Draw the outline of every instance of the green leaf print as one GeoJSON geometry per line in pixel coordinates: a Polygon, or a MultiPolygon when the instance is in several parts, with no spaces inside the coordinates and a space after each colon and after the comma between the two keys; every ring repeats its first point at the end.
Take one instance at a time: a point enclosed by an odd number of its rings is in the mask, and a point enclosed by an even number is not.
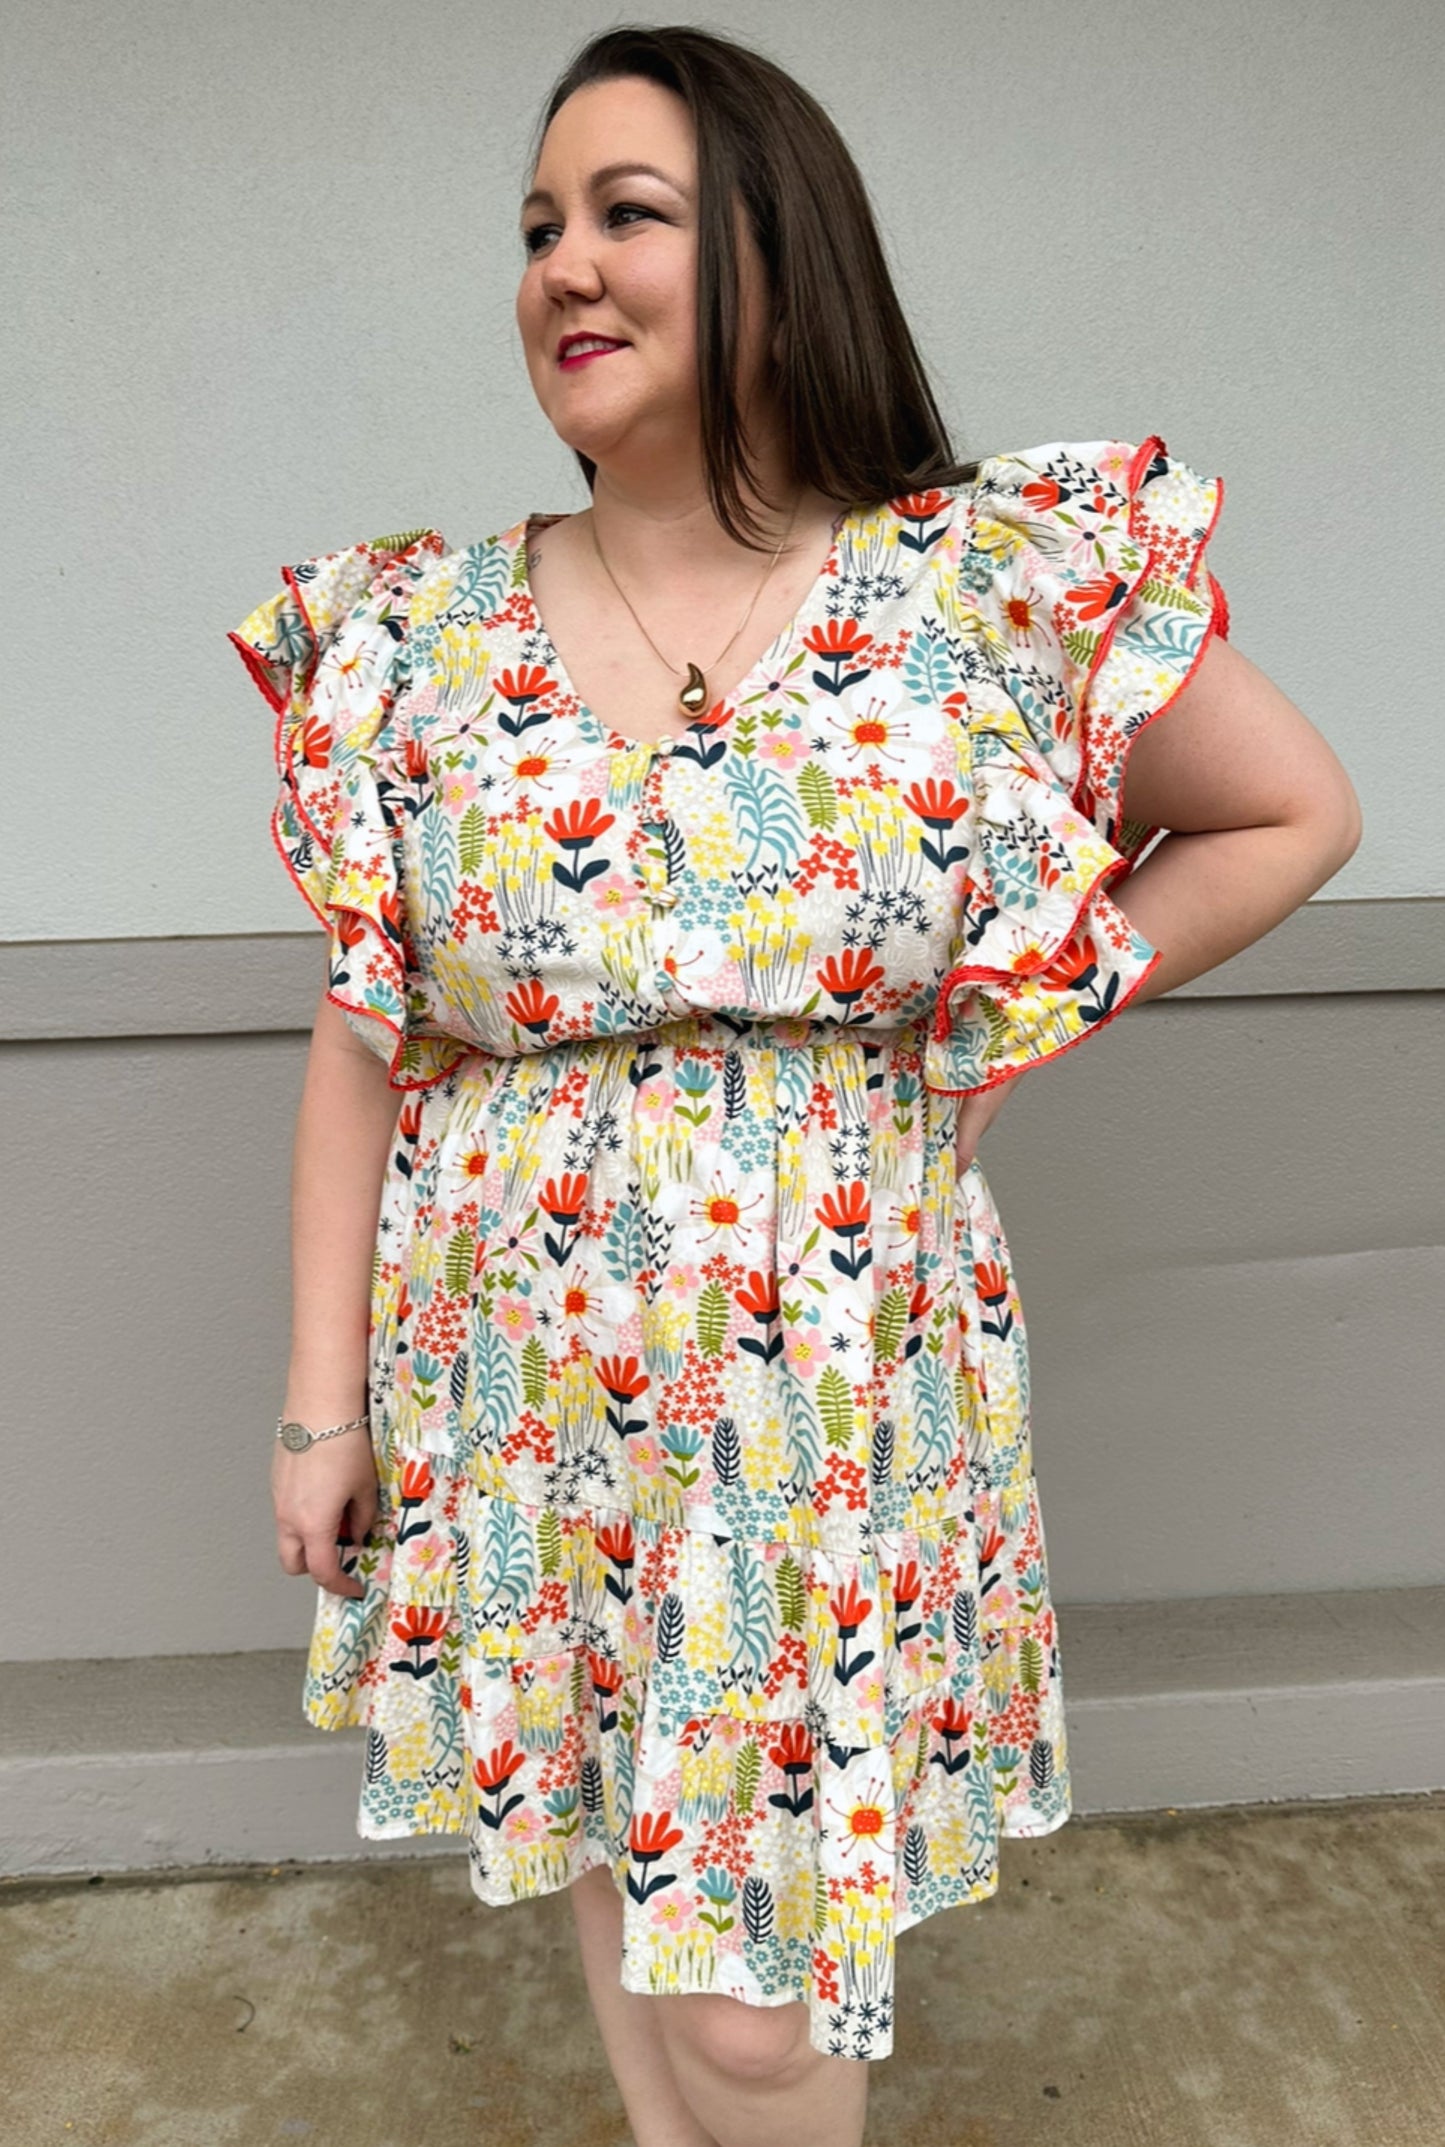
{"type": "Polygon", "coordinates": [[[542,1508],[537,1520],[536,1531],[538,1558],[542,1577],[551,1578],[561,1569],[563,1546],[562,1530],[559,1516],[555,1507],[547,1506],[542,1508]]]}
{"type": "Polygon", "coordinates": [[[444,1268],[445,1285],[449,1295],[460,1297],[469,1293],[475,1253],[475,1240],[470,1230],[463,1226],[453,1234],[448,1242],[444,1268]]]}
{"type": "Polygon", "coordinates": [[[544,1348],[536,1335],[531,1335],[524,1343],[522,1353],[523,1381],[523,1398],[527,1405],[539,1409],[545,1401],[547,1380],[547,1361],[544,1348]]]}
{"type": "Polygon", "coordinates": [[[729,1304],[728,1294],[716,1279],[707,1282],[698,1300],[696,1315],[698,1347],[704,1358],[719,1358],[724,1350],[729,1304]]]}
{"type": "Polygon", "coordinates": [[[851,1385],[836,1366],[827,1366],[817,1381],[816,1403],[828,1445],[834,1447],[847,1447],[852,1441],[854,1409],[851,1385]]]}
{"type": "Polygon", "coordinates": [[[482,858],[487,828],[487,817],[480,804],[474,803],[468,807],[459,824],[458,837],[459,856],[462,872],[469,877],[476,874],[482,858]]]}
{"type": "Polygon", "coordinates": [[[776,1577],[776,1591],[779,1614],[782,1625],[789,1632],[799,1632],[803,1629],[806,1607],[806,1595],[801,1567],[790,1553],[780,1560],[776,1577]]]}
{"type": "Polygon", "coordinates": [[[733,1800],[736,1812],[746,1815],[752,1811],[760,1779],[761,1755],[757,1741],[750,1737],[743,1744],[739,1752],[734,1771],[733,1800]]]}
{"type": "Polygon", "coordinates": [[[815,828],[832,828],[839,818],[836,791],[832,779],[824,768],[816,762],[808,762],[798,776],[798,789],[809,825],[815,828]]]}
{"type": "Polygon", "coordinates": [[[902,1287],[888,1290],[878,1307],[875,1317],[875,1357],[890,1362],[897,1357],[907,1320],[908,1294],[902,1287]]]}
{"type": "Polygon", "coordinates": [[[1082,628],[1076,628],[1066,633],[1061,637],[1063,645],[1076,665],[1082,670],[1088,669],[1099,646],[1102,636],[1082,628]]]}
{"type": "Polygon", "coordinates": [[[979,992],[977,997],[988,1031],[988,1057],[1000,1055],[1008,1034],[1009,1018],[996,1001],[984,992],[979,992]]]}
{"type": "Polygon", "coordinates": [[[737,754],[729,756],[726,766],[726,785],[734,821],[734,829],[746,869],[752,872],[771,859],[789,873],[797,863],[805,844],[806,827],[791,785],[785,784],[775,772],[737,754]]]}
{"type": "Polygon", "coordinates": [[[1018,1647],[1017,1662],[1018,1681],[1023,1691],[1036,1695],[1041,1689],[1043,1682],[1044,1664],[1042,1647],[1036,1635],[1030,1632],[1021,1635],[1018,1647]]]}
{"type": "Polygon", "coordinates": [[[1160,606],[1187,611],[1197,616],[1204,616],[1204,608],[1196,595],[1182,585],[1158,579],[1148,579],[1139,586],[1135,593],[1136,598],[1160,606]]]}

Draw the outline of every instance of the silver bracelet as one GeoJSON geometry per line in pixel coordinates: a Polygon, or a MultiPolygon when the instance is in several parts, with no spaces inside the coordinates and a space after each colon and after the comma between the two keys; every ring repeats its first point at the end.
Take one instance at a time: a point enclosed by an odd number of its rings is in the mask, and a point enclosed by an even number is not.
{"type": "Polygon", "coordinates": [[[343,1432],[369,1424],[369,1415],[365,1413],[348,1423],[337,1425],[315,1433],[304,1424],[296,1420],[278,1419],[277,1438],[291,1452],[302,1452],[315,1443],[343,1432]]]}

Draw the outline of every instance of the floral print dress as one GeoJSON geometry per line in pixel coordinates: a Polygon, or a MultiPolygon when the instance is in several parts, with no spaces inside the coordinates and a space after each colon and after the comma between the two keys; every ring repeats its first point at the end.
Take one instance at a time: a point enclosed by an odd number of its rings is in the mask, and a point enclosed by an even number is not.
{"type": "Polygon", "coordinates": [[[896,1938],[926,1916],[997,1890],[1000,1837],[1046,1834],[1071,1815],[1059,1644],[1031,1448],[1026,1333],[1001,1223],[981,1166],[954,1167],[955,1101],[1076,1046],[1120,1012],[1160,957],[1110,897],[1156,832],[1121,815],[1128,742],[1181,691],[1228,611],[1203,557],[1223,492],[1149,440],[1052,445],[988,458],[974,481],[847,513],[811,593],[744,682],[671,741],[644,743],[609,730],[577,697],[531,599],[526,521],[459,551],[425,528],[304,561],[232,636],[276,715],[275,844],[329,940],[329,997],[386,1061],[400,1112],[379,1198],[368,1391],[382,1510],[366,1541],[342,1546],[361,1599],[319,1591],[302,1705],[313,1725],[366,1727],[358,1833],[464,1835],[476,1896],[497,1905],[555,1890],[605,1863],[624,1901],[623,1986],[808,2004],[813,2047],[866,2060],[891,2051],[896,1938]]]}

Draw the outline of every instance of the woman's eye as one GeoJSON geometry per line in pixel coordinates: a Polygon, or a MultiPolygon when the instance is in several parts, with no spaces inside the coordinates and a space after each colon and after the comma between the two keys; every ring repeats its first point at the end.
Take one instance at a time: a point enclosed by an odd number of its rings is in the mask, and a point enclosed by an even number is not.
{"type": "MultiPolygon", "coordinates": [[[[530,254],[536,252],[544,235],[557,227],[550,225],[534,225],[523,233],[524,248],[530,254]]],[[[650,217],[655,213],[636,204],[614,204],[607,212],[607,219],[618,216],[639,216],[650,217]]]]}

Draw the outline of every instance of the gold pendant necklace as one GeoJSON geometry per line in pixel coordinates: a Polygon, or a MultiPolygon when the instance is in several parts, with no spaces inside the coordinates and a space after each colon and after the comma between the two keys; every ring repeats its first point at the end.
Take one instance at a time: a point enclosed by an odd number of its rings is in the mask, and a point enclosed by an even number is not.
{"type": "MultiPolygon", "coordinates": [[[[679,708],[693,718],[708,706],[709,691],[705,672],[695,661],[686,662],[687,678],[677,697],[679,708]]],[[[782,537],[734,634],[714,662],[720,662],[743,630],[760,594],[776,563],[796,519],[801,493],[782,537]]],[[[669,670],[675,674],[678,666],[668,662],[651,638],[602,554],[593,521],[589,521],[594,547],[603,566],[650,646],[669,670]]]]}

